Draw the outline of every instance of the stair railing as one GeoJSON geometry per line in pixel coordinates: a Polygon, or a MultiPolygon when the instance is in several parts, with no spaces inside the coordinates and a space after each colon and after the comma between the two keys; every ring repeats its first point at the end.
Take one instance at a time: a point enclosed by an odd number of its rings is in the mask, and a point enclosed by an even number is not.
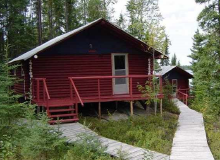
{"type": "Polygon", "coordinates": [[[32,93],[33,95],[34,100],[38,101],[37,102],[41,101],[40,92],[41,94],[40,85],[40,81],[42,81],[43,85],[43,102],[46,102],[48,105],[48,100],[50,100],[50,96],[46,82],[46,78],[34,78],[32,83],[33,87],[32,93]],[[36,96],[35,93],[35,80],[36,82],[36,96]]]}
{"type": "Polygon", "coordinates": [[[69,76],[70,84],[70,97],[73,101],[73,90],[74,90],[76,97],[82,106],[84,106],[84,104],[80,96],[76,86],[72,78],[70,77],[69,76]]]}

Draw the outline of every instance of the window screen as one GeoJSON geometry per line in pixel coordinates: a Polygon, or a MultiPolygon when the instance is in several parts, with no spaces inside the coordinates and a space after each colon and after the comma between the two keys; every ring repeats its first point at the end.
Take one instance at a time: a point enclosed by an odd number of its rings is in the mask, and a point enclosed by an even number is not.
{"type": "Polygon", "coordinates": [[[119,55],[121,56],[114,56],[115,68],[115,70],[121,69],[125,69],[125,56],[123,55],[119,55]]]}

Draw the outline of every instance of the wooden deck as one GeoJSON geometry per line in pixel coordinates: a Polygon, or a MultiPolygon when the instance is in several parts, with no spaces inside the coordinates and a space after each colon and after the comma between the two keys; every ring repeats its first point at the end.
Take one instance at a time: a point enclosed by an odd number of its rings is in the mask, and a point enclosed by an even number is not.
{"type": "MultiPolygon", "coordinates": [[[[127,101],[142,100],[146,100],[147,98],[148,97],[143,97],[142,94],[135,94],[131,96],[129,95],[119,95],[107,96],[103,96],[99,98],[95,96],[93,97],[83,97],[81,98],[84,104],[85,103],[102,102],[122,101],[127,101]]],[[[79,103],[79,101],[77,101],[74,99],[68,98],[69,97],[65,98],[53,98],[48,100],[48,106],[68,106],[76,104],[74,103],[79,103]]],[[[45,106],[47,105],[45,101],[41,100],[42,101],[33,100],[34,103],[37,103],[38,106],[45,106]]],[[[162,94],[158,94],[157,98],[163,98],[163,96],[162,94]]]]}
{"type": "Polygon", "coordinates": [[[175,101],[181,112],[180,116],[179,117],[179,125],[174,137],[172,150],[171,153],[170,160],[214,160],[213,156],[208,145],[204,125],[203,118],[202,114],[195,111],[191,109],[183,103],[176,99],[175,100],[175,101]]]}
{"type": "MultiPolygon", "coordinates": [[[[63,137],[64,135],[68,140],[69,142],[73,142],[79,140],[79,136],[77,135],[84,134],[93,135],[97,137],[100,141],[102,145],[107,147],[106,153],[107,153],[113,156],[118,157],[121,155],[124,155],[123,158],[129,160],[139,160],[143,159],[158,160],[169,160],[169,156],[164,154],[159,153],[145,149],[137,147],[136,147],[120,142],[110,139],[100,136],[85,126],[79,123],[72,123],[68,124],[63,124],[59,126],[59,130],[63,133],[63,137]]],[[[54,127],[58,127],[57,125],[54,125],[54,127]]]]}

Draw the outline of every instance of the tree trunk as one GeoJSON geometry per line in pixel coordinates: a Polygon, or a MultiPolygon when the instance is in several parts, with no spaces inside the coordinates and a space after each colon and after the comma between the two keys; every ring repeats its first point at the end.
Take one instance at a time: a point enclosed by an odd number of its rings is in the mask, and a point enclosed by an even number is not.
{"type": "Polygon", "coordinates": [[[83,16],[84,26],[86,23],[86,4],[85,0],[83,0],[83,16]]]}
{"type": "Polygon", "coordinates": [[[50,0],[48,6],[49,7],[48,12],[49,26],[49,34],[51,40],[53,37],[53,7],[52,9],[53,5],[52,0],[50,0]]]}
{"type": "Polygon", "coordinates": [[[65,0],[65,29],[67,33],[69,30],[69,20],[68,16],[69,12],[69,5],[68,0],[65,0]]]}
{"type": "Polygon", "coordinates": [[[38,35],[38,44],[41,45],[42,43],[42,26],[41,13],[42,5],[41,7],[42,3],[41,5],[41,0],[37,0],[37,7],[36,5],[37,9],[37,21],[38,35]]]}

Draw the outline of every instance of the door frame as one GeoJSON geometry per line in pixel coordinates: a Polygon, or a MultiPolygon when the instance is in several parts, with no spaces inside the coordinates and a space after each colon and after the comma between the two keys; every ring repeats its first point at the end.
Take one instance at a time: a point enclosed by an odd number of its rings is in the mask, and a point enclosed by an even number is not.
{"type": "MultiPolygon", "coordinates": [[[[126,53],[112,53],[111,56],[111,60],[112,72],[112,76],[114,76],[115,72],[115,65],[114,56],[125,56],[125,63],[126,75],[129,75],[129,68],[128,55],[130,54],[126,53]]],[[[115,83],[115,78],[113,78],[112,81],[112,95],[117,95],[114,90],[116,89],[114,89],[115,83]]],[[[126,78],[126,81],[128,93],[127,93],[128,95],[130,91],[129,90],[129,78],[126,78]]]]}

